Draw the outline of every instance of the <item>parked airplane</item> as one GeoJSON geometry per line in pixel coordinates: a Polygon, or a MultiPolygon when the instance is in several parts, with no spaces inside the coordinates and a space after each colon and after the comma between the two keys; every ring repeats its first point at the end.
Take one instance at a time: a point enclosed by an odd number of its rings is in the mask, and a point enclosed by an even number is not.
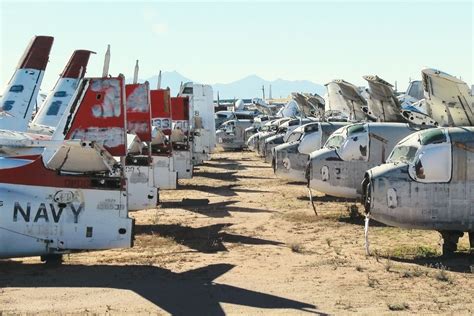
{"type": "Polygon", "coordinates": [[[191,145],[192,155],[192,164],[197,165],[201,164],[206,160],[210,160],[210,154],[214,151],[216,144],[216,126],[214,116],[213,91],[211,85],[196,84],[191,82],[187,82],[182,85],[178,96],[183,97],[188,97],[190,110],[189,108],[189,141],[191,145]]]}
{"type": "MultiPolygon", "coordinates": [[[[128,184],[128,210],[138,210],[156,208],[158,203],[159,187],[155,182],[154,167],[150,151],[142,153],[141,146],[136,150],[130,150],[131,142],[128,142],[128,151],[124,166],[128,184]]],[[[126,97],[126,111],[127,133],[134,135],[138,138],[140,143],[145,143],[148,149],[151,145],[152,138],[151,117],[151,108],[150,91],[148,82],[141,84],[135,83],[125,85],[126,97]]]]}
{"type": "Polygon", "coordinates": [[[310,155],[307,174],[310,187],[329,195],[338,197],[353,198],[361,197],[361,181],[366,170],[381,164],[385,162],[390,152],[399,140],[416,131],[413,127],[406,123],[382,123],[373,122],[369,123],[357,123],[344,126],[337,130],[331,135],[322,149],[314,151],[310,155]]]}
{"type": "Polygon", "coordinates": [[[430,129],[414,133],[401,140],[395,147],[386,163],[366,171],[363,186],[365,206],[368,216],[385,224],[404,228],[437,230],[441,235],[444,241],[443,248],[443,254],[449,254],[456,250],[458,240],[465,231],[469,233],[470,246],[474,249],[474,195],[472,191],[474,187],[474,127],[452,127],[430,129]]]}
{"type": "MultiPolygon", "coordinates": [[[[398,141],[417,130],[416,126],[405,123],[407,119],[402,113],[403,110],[390,84],[377,76],[363,76],[369,83],[368,106],[361,108],[369,117],[380,122],[357,123],[343,127],[334,133],[328,140],[324,148],[311,153],[307,173],[309,186],[323,193],[337,197],[354,198],[361,197],[361,182],[365,171],[386,161],[388,155],[398,141]]],[[[424,120],[417,128],[426,127],[428,122],[432,126],[436,125],[434,120],[428,121],[424,120]]]]}
{"type": "Polygon", "coordinates": [[[104,78],[87,78],[82,81],[72,100],[72,105],[67,115],[63,116],[51,140],[15,143],[1,138],[0,143],[6,143],[10,146],[20,146],[41,147],[42,155],[22,158],[0,158],[0,188],[3,198],[0,204],[0,237],[2,241],[0,248],[0,257],[41,256],[43,260],[52,261],[60,260],[62,254],[87,250],[94,250],[127,247],[131,247],[133,238],[133,220],[128,217],[126,180],[120,164],[112,156],[126,157],[126,123],[123,76],[104,78]]]}
{"type": "Polygon", "coordinates": [[[225,150],[230,150],[243,149],[246,145],[245,138],[246,134],[245,133],[246,129],[252,126],[253,122],[247,119],[233,119],[225,122],[220,126],[216,133],[216,137],[218,142],[218,146],[225,150]]]}
{"type": "Polygon", "coordinates": [[[170,89],[158,89],[156,90],[151,90],[151,107],[152,111],[153,139],[151,145],[151,152],[154,168],[154,180],[160,189],[176,189],[177,185],[177,172],[174,165],[175,161],[173,148],[170,137],[171,137],[172,126],[171,111],[171,104],[170,89]]]}
{"type": "Polygon", "coordinates": [[[171,97],[171,110],[172,128],[170,138],[171,143],[173,147],[173,151],[174,167],[177,173],[178,179],[191,179],[193,174],[192,153],[192,144],[190,143],[189,134],[190,133],[189,126],[189,97],[177,97],[171,97]]]}
{"type": "Polygon", "coordinates": [[[313,122],[298,127],[294,130],[285,143],[277,146],[273,150],[272,166],[275,174],[280,177],[292,181],[306,181],[305,173],[310,153],[321,148],[325,143],[330,135],[339,128],[348,124],[347,122],[313,122]]]}

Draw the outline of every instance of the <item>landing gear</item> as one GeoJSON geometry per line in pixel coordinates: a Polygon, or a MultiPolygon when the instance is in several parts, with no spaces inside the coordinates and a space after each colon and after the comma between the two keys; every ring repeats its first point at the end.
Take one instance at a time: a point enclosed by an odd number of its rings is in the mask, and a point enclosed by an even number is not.
{"type": "Polygon", "coordinates": [[[442,250],[443,256],[445,256],[452,255],[457,249],[457,245],[459,238],[463,236],[463,232],[455,231],[440,231],[440,233],[443,239],[443,243],[442,250]]]}
{"type": "Polygon", "coordinates": [[[45,255],[41,256],[41,261],[45,263],[47,265],[54,266],[61,265],[63,261],[63,256],[60,254],[48,254],[50,255],[45,255]]]}

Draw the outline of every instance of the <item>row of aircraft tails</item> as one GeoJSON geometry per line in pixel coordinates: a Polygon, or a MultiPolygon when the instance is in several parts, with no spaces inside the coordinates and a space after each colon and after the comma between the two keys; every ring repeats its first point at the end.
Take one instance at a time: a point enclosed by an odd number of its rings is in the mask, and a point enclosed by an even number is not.
{"type": "Polygon", "coordinates": [[[208,160],[215,146],[215,126],[212,88],[208,85],[184,83],[176,97],[172,97],[169,89],[151,88],[147,82],[138,83],[138,60],[135,67],[134,82],[126,85],[123,74],[109,76],[110,46],[107,50],[102,77],[86,77],[88,62],[93,52],[86,50],[74,51],[55,85],[35,114],[37,97],[48,62],[54,38],[47,36],[36,36],[31,40],[0,99],[0,258],[40,256],[47,261],[59,261],[63,254],[81,251],[132,247],[134,223],[128,211],[155,208],[159,202],[159,189],[176,189],[178,179],[192,178],[194,166],[208,160]]]}
{"type": "MultiPolygon", "coordinates": [[[[369,254],[368,233],[370,218],[388,225],[412,229],[426,229],[440,232],[443,242],[443,254],[456,252],[458,239],[467,231],[471,247],[474,248],[474,98],[467,84],[460,79],[435,69],[425,69],[421,71],[422,81],[411,81],[406,93],[400,94],[393,90],[393,86],[377,76],[363,76],[369,87],[361,88],[342,80],[335,80],[327,84],[327,94],[323,97],[316,94],[306,94],[294,93],[290,101],[282,106],[269,105],[261,99],[254,99],[247,110],[257,109],[260,115],[256,116],[243,108],[230,114],[224,123],[217,112],[217,144],[225,150],[247,148],[254,151],[272,165],[275,175],[283,179],[305,183],[308,187],[310,196],[313,189],[331,196],[359,201],[364,205],[366,214],[366,250],[369,254]]],[[[317,210],[313,203],[313,209],[317,215],[317,210]]]]}

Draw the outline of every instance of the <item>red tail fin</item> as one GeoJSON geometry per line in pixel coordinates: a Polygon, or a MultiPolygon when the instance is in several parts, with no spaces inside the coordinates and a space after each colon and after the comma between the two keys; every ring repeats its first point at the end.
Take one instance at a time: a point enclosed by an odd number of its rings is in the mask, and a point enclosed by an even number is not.
{"type": "Polygon", "coordinates": [[[171,131],[171,108],[170,91],[166,89],[160,89],[156,90],[150,90],[151,99],[151,103],[152,125],[156,126],[162,130],[165,135],[170,135],[171,131]]]}
{"type": "Polygon", "coordinates": [[[73,53],[61,75],[59,76],[62,78],[83,78],[86,72],[87,65],[91,54],[95,54],[94,52],[86,50],[75,50],[73,53]]]}
{"type": "Polygon", "coordinates": [[[152,140],[151,129],[150,93],[148,81],[143,84],[130,84],[126,85],[126,93],[127,99],[126,103],[127,113],[127,128],[130,133],[134,133],[139,137],[141,141],[148,142],[152,140]]]}
{"type": "Polygon", "coordinates": [[[17,68],[24,69],[30,69],[45,70],[50,52],[53,42],[54,38],[49,36],[35,36],[30,42],[27,49],[25,50],[24,54],[20,60],[17,68]]]}
{"type": "MultiPolygon", "coordinates": [[[[126,156],[126,126],[125,97],[125,88],[123,74],[115,78],[88,78],[84,80],[79,89],[64,126],[63,133],[66,139],[79,139],[91,141],[95,141],[103,145],[114,156],[126,156]]],[[[59,128],[63,128],[60,124],[59,128]]],[[[56,134],[52,137],[56,138],[56,134]]]]}
{"type": "Polygon", "coordinates": [[[189,101],[188,97],[172,97],[171,100],[171,116],[173,121],[185,120],[189,120],[189,101]]]}

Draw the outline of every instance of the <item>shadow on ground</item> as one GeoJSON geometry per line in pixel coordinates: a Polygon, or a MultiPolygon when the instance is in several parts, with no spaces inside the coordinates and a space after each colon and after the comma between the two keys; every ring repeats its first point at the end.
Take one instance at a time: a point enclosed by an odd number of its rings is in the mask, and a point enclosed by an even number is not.
{"type": "Polygon", "coordinates": [[[231,212],[254,213],[273,213],[273,211],[269,210],[235,206],[231,206],[239,201],[225,201],[221,202],[209,203],[209,199],[184,199],[180,202],[161,202],[160,204],[162,209],[173,208],[179,208],[210,217],[219,218],[227,217],[231,216],[231,212]]]}
{"type": "Polygon", "coordinates": [[[474,273],[474,253],[463,252],[459,252],[449,256],[418,257],[414,258],[390,257],[390,261],[391,260],[398,262],[408,263],[431,267],[437,269],[446,269],[450,271],[464,273],[474,273]]]}
{"type": "Polygon", "coordinates": [[[11,261],[0,261],[0,281],[3,288],[9,287],[16,288],[110,288],[131,290],[158,307],[173,315],[189,315],[193,314],[214,315],[225,315],[220,303],[227,303],[265,309],[292,309],[298,311],[319,314],[314,305],[285,298],[274,295],[262,293],[233,286],[217,283],[213,281],[235,267],[230,264],[215,264],[179,273],[155,266],[135,265],[120,266],[114,265],[97,265],[93,266],[79,265],[64,265],[53,268],[40,264],[23,264],[11,261]]]}
{"type": "Polygon", "coordinates": [[[194,190],[203,192],[210,193],[222,196],[238,196],[237,192],[256,193],[267,193],[271,191],[258,190],[239,188],[238,184],[233,184],[218,186],[203,185],[195,184],[186,184],[184,185],[179,185],[176,190],[194,190]]]}
{"type": "MultiPolygon", "coordinates": [[[[356,203],[359,201],[356,199],[340,198],[327,195],[319,196],[314,196],[313,194],[312,198],[315,203],[320,202],[335,202],[342,203],[340,202],[352,203],[356,203]]],[[[309,197],[308,195],[304,195],[302,196],[298,196],[297,199],[303,201],[310,201],[309,197]]]]}
{"type": "Polygon", "coordinates": [[[235,182],[242,178],[243,179],[262,179],[269,180],[269,178],[267,177],[250,176],[242,175],[237,175],[237,171],[221,172],[210,172],[198,171],[194,173],[194,177],[204,177],[210,179],[218,180],[235,182]]]}
{"type": "Polygon", "coordinates": [[[170,238],[182,245],[203,253],[215,253],[221,251],[228,251],[224,244],[225,243],[241,244],[250,245],[270,245],[279,246],[284,244],[281,242],[239,235],[222,231],[233,225],[229,223],[222,224],[217,224],[196,228],[174,224],[140,225],[135,225],[135,231],[137,235],[145,234],[150,235],[158,234],[163,237],[170,238]]]}

